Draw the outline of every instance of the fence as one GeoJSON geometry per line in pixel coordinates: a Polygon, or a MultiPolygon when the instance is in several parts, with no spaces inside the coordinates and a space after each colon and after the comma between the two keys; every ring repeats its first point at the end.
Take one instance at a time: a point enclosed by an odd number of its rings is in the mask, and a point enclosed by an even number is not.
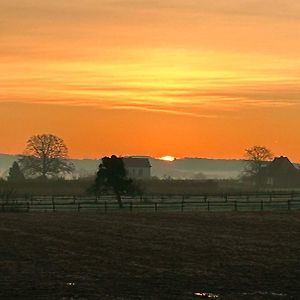
{"type": "Polygon", "coordinates": [[[284,210],[296,210],[300,209],[300,193],[292,192],[276,192],[269,193],[264,192],[256,193],[207,194],[195,195],[148,195],[137,198],[123,197],[123,207],[120,208],[113,195],[106,195],[101,197],[55,196],[28,196],[8,198],[0,198],[1,207],[0,211],[5,212],[14,211],[23,212],[78,211],[95,211],[104,213],[121,211],[136,212],[177,212],[200,211],[261,211],[284,210]]]}

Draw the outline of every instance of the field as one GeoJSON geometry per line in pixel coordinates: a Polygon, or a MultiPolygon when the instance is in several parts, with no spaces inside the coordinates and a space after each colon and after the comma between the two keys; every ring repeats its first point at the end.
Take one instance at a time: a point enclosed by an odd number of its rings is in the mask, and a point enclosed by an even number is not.
{"type": "MultiPolygon", "coordinates": [[[[241,185],[237,180],[221,180],[217,181],[209,180],[166,180],[150,179],[152,180],[139,181],[138,184],[141,188],[144,194],[164,194],[168,195],[185,194],[196,194],[216,192],[243,191],[250,191],[254,188],[251,186],[241,185]]],[[[84,179],[72,180],[55,179],[49,180],[29,180],[8,182],[0,179],[0,194],[12,194],[21,196],[28,195],[74,195],[79,196],[86,195],[88,190],[93,184],[95,179],[93,177],[84,179]]]]}
{"type": "Polygon", "coordinates": [[[300,212],[273,213],[263,212],[249,213],[115,213],[111,214],[81,213],[72,213],[6,213],[0,215],[0,299],[58,299],[62,300],[127,299],[199,299],[212,296],[224,299],[300,299],[300,212]]]}

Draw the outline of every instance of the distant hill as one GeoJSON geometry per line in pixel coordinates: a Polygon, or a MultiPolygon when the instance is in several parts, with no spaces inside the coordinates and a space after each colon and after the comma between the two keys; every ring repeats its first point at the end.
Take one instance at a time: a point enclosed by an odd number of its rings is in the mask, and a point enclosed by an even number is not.
{"type": "MultiPolygon", "coordinates": [[[[204,158],[188,158],[177,159],[172,162],[168,162],[153,158],[148,157],[152,166],[151,175],[161,178],[188,179],[198,179],[231,178],[236,178],[242,171],[245,165],[245,160],[208,159],[204,158]]],[[[85,177],[96,173],[99,163],[99,161],[95,159],[71,159],[75,166],[75,176],[85,177]]],[[[18,159],[17,155],[0,154],[0,177],[5,177],[8,170],[14,161],[18,159]]]]}
{"type": "Polygon", "coordinates": [[[200,179],[205,178],[209,179],[220,178],[234,178],[238,177],[243,170],[245,166],[245,160],[231,160],[217,159],[195,158],[187,158],[177,159],[172,162],[167,162],[157,159],[150,158],[150,160],[152,167],[152,175],[160,177],[167,177],[187,179],[200,179]]]}
{"type": "MultiPolygon", "coordinates": [[[[97,170],[99,162],[98,160],[92,159],[71,159],[75,167],[75,175],[78,176],[84,177],[95,174],[97,170]]],[[[5,177],[7,174],[9,168],[10,168],[14,161],[18,160],[18,155],[17,155],[0,154],[0,177],[5,177]]]]}
{"type": "Polygon", "coordinates": [[[13,155],[4,154],[0,154],[0,177],[5,177],[8,170],[16,159],[17,159],[17,156],[13,155]]]}

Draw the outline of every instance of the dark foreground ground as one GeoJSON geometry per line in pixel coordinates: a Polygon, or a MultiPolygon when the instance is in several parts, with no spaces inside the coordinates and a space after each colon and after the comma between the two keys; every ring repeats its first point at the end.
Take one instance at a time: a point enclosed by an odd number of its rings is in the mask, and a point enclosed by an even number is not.
{"type": "Polygon", "coordinates": [[[241,213],[145,214],[116,214],[112,215],[75,213],[63,214],[52,213],[26,214],[0,214],[0,299],[58,299],[63,300],[126,299],[200,299],[204,298],[194,293],[212,292],[219,299],[300,299],[300,212],[295,213],[241,213]]]}

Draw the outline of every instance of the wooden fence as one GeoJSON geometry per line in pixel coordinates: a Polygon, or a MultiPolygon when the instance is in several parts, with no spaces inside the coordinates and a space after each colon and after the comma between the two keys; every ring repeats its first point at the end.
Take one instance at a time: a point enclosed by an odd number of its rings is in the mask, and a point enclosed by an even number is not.
{"type": "Polygon", "coordinates": [[[94,211],[106,213],[111,212],[125,211],[132,212],[177,212],[200,211],[261,211],[284,210],[300,210],[300,193],[292,192],[274,192],[270,193],[262,192],[254,193],[239,193],[188,195],[148,195],[136,198],[123,197],[123,208],[119,207],[113,195],[107,195],[99,197],[77,196],[42,196],[4,197],[0,198],[1,212],[36,212],[75,211],[79,212],[84,211],[94,211]]]}

